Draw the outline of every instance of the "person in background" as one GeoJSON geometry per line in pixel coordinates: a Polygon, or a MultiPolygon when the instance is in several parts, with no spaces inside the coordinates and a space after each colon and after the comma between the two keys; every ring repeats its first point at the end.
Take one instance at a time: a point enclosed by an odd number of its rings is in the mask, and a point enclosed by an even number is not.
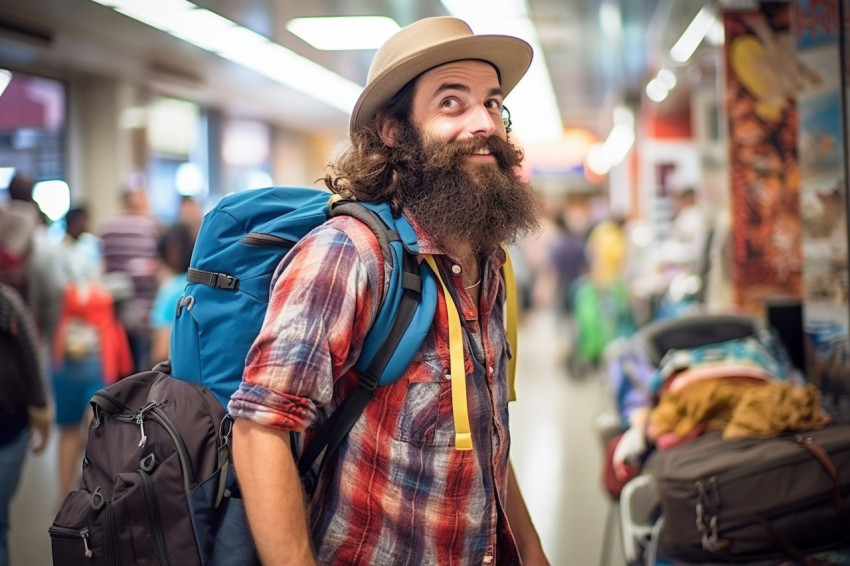
{"type": "Polygon", "coordinates": [[[198,232],[204,216],[202,205],[200,201],[194,197],[185,195],[180,197],[177,222],[184,224],[191,230],[193,237],[197,237],[198,232]]]}
{"type": "Polygon", "coordinates": [[[58,471],[60,496],[64,497],[70,491],[79,472],[79,465],[85,442],[85,433],[91,418],[89,401],[96,391],[132,371],[132,360],[125,331],[115,313],[113,297],[102,281],[101,241],[88,231],[89,214],[85,207],[74,207],[66,215],[66,234],[61,244],[61,264],[65,282],[63,304],[53,344],[52,384],[56,400],[56,423],[59,429],[58,471]]]}
{"type": "Polygon", "coordinates": [[[661,254],[662,260],[668,264],[679,273],[685,273],[689,275],[697,274],[699,268],[704,261],[705,249],[708,232],[708,225],[706,215],[698,206],[696,189],[690,187],[686,187],[673,194],[673,199],[675,210],[669,236],[662,244],[661,254]]]}
{"type": "Polygon", "coordinates": [[[151,326],[153,330],[152,359],[156,363],[170,358],[170,336],[178,301],[184,290],[187,282],[187,275],[195,239],[195,232],[189,225],[179,222],[168,228],[160,238],[158,244],[158,252],[163,264],[162,282],[157,292],[151,312],[151,326]]]}
{"type": "Polygon", "coordinates": [[[440,293],[435,317],[416,356],[398,382],[379,388],[334,456],[321,468],[313,497],[306,503],[292,452],[301,453],[312,432],[354,387],[358,377],[353,367],[386,288],[380,245],[369,227],[350,217],[336,217],[301,240],[279,265],[262,329],[248,355],[242,382],[228,405],[234,420],[233,454],[251,530],[263,564],[485,564],[543,566],[548,564],[510,463],[508,364],[511,353],[504,322],[505,286],[500,270],[506,259],[504,247],[538,227],[538,203],[532,187],[518,176],[523,153],[508,140],[510,121],[502,102],[530,66],[532,49],[516,37],[475,35],[464,21],[449,17],[424,18],[402,29],[379,49],[351,118],[350,145],[332,165],[324,181],[332,192],[363,201],[388,200],[414,227],[421,256],[430,256],[462,316],[467,391],[472,447],[456,449],[449,374],[449,342],[445,295],[440,293]]]}
{"type": "Polygon", "coordinates": [[[585,250],[586,237],[568,223],[568,217],[566,211],[554,218],[558,229],[547,250],[545,266],[540,276],[541,281],[548,281],[551,288],[549,295],[556,316],[557,348],[557,359],[562,362],[568,364],[571,356],[576,334],[575,322],[573,312],[576,283],[587,273],[588,263],[585,250]]]}
{"type": "Polygon", "coordinates": [[[17,489],[29,442],[34,453],[39,454],[47,447],[52,420],[52,409],[46,392],[44,371],[35,324],[19,293],[11,286],[0,283],[0,384],[0,566],[9,566],[8,534],[10,527],[10,503],[17,489]]]}
{"type": "Polygon", "coordinates": [[[572,372],[579,376],[598,368],[603,359],[605,348],[617,338],[629,336],[636,330],[629,291],[624,275],[624,263],[627,247],[624,217],[614,216],[598,223],[590,231],[585,248],[589,266],[587,275],[580,278],[576,285],[574,296],[574,310],[577,329],[577,339],[574,352],[569,361],[572,372]]]}
{"type": "Polygon", "coordinates": [[[43,347],[42,356],[46,352],[53,335],[61,306],[62,292],[61,274],[56,271],[57,259],[56,248],[48,241],[46,219],[33,197],[35,180],[26,174],[16,173],[11,180],[8,187],[9,200],[0,207],[0,281],[10,285],[18,291],[32,314],[43,347]]]}
{"type": "Polygon", "coordinates": [[[152,331],[149,324],[151,307],[158,288],[159,258],[157,251],[157,242],[161,232],[160,224],[150,215],[146,188],[140,181],[127,187],[122,193],[123,209],[121,213],[104,221],[99,230],[99,235],[103,243],[103,254],[106,276],[111,279],[128,278],[132,284],[131,295],[125,300],[119,301],[119,313],[127,331],[133,356],[135,372],[151,369],[151,355],[152,331]]]}
{"type": "Polygon", "coordinates": [[[687,186],[672,194],[675,211],[669,232],[661,241],[658,250],[660,291],[653,317],[658,319],[675,318],[699,308],[699,304],[703,301],[709,260],[710,226],[705,208],[698,205],[697,192],[693,187],[687,186]]]}

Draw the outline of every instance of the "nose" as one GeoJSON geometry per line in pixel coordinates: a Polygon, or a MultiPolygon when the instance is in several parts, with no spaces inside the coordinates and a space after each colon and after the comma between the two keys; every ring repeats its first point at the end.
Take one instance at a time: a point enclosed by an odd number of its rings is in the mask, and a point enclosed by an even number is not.
{"type": "Polygon", "coordinates": [[[496,116],[484,106],[474,106],[468,111],[467,122],[467,126],[470,133],[474,135],[489,136],[496,134],[498,131],[498,127],[501,123],[501,118],[496,116]]]}

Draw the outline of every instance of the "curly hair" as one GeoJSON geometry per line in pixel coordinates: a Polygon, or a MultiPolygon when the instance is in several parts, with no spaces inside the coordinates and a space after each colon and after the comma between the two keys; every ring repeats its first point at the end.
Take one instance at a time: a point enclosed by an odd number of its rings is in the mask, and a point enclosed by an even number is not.
{"type": "MultiPolygon", "coordinates": [[[[322,179],[329,190],[344,197],[369,202],[384,199],[388,201],[397,213],[401,207],[397,195],[399,190],[394,160],[399,158],[393,148],[386,145],[375,130],[371,128],[362,128],[352,133],[350,145],[329,166],[330,172],[322,179]]],[[[409,122],[411,115],[417,77],[406,84],[387,104],[381,112],[382,117],[399,122],[409,122]]]]}

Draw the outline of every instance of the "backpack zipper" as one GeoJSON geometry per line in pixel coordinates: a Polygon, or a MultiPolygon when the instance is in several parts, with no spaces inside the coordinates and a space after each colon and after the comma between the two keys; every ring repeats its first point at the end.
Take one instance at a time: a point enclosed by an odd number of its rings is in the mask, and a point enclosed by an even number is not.
{"type": "Polygon", "coordinates": [[[169,564],[166,552],[166,548],[159,510],[153,491],[152,481],[148,474],[142,470],[136,471],[139,474],[143,491],[146,509],[154,539],[157,559],[160,564],[169,564]]]}
{"type": "Polygon", "coordinates": [[[117,537],[114,526],[113,515],[113,510],[111,502],[107,502],[106,507],[104,511],[105,515],[104,524],[105,522],[106,554],[107,564],[119,565],[120,561],[118,557],[118,544],[117,537]]]}
{"type": "Polygon", "coordinates": [[[89,528],[85,527],[80,529],[53,525],[48,528],[50,537],[71,540],[82,540],[84,551],[85,558],[91,558],[93,554],[89,546],[89,528]]]}
{"type": "MultiPolygon", "coordinates": [[[[84,554],[85,558],[93,558],[93,552],[89,545],[90,539],[90,529],[87,527],[79,528],[75,528],[56,525],[51,525],[48,530],[50,536],[54,538],[70,540],[81,540],[83,544],[84,554]]],[[[112,524],[112,518],[111,505],[107,504],[104,520],[106,564],[110,566],[116,566],[120,563],[117,558],[117,542],[112,524]]]]}
{"type": "Polygon", "coordinates": [[[124,408],[120,413],[110,415],[115,419],[124,422],[139,424],[141,436],[139,446],[144,446],[147,438],[144,428],[145,419],[155,421],[165,428],[166,432],[171,436],[177,451],[184,477],[184,488],[187,493],[196,483],[196,478],[185,442],[176,427],[168,416],[161,408],[159,403],[154,401],[150,402],[137,412],[133,413],[122,403],[110,395],[99,391],[96,395],[104,399],[117,409],[124,408]]]}
{"type": "Polygon", "coordinates": [[[177,450],[184,478],[184,489],[187,494],[196,484],[196,479],[194,471],[186,444],[176,427],[166,413],[157,404],[149,412],[151,419],[158,422],[171,436],[177,450]]]}
{"type": "Polygon", "coordinates": [[[259,246],[269,246],[290,247],[294,246],[296,242],[290,239],[284,238],[270,234],[254,232],[251,232],[239,240],[239,242],[246,245],[259,246]]]}

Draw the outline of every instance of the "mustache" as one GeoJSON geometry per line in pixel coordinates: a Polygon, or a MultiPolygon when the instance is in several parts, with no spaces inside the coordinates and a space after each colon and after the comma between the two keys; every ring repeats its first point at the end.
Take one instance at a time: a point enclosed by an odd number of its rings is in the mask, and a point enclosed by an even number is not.
{"type": "Polygon", "coordinates": [[[521,151],[506,140],[494,135],[495,136],[469,138],[446,141],[431,139],[425,139],[423,145],[425,150],[424,154],[429,155],[429,166],[444,166],[449,167],[460,162],[463,157],[483,151],[490,153],[495,159],[499,167],[504,170],[509,170],[520,165],[523,156],[521,151]]]}

